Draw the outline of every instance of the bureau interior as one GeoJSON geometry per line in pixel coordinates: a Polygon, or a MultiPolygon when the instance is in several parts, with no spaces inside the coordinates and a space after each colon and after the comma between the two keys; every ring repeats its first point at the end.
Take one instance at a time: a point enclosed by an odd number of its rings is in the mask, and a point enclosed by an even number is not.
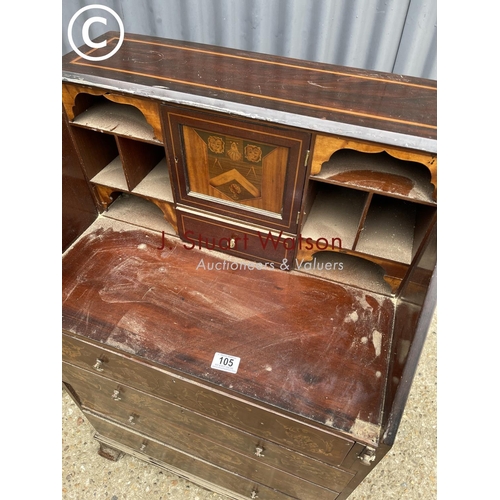
{"type": "MultiPolygon", "coordinates": [[[[328,162],[323,163],[320,172],[306,180],[302,225],[299,234],[319,244],[304,253],[301,247],[293,262],[295,267],[305,259],[311,260],[315,252],[336,251],[359,259],[346,258],[352,262],[365,259],[380,267],[383,277],[395,293],[428,237],[429,231],[435,222],[436,203],[433,199],[435,188],[431,183],[431,175],[427,167],[417,162],[398,159],[385,152],[376,153],[357,151],[349,148],[335,151],[328,162]]],[[[98,191],[100,201],[105,209],[118,192],[127,192],[152,200],[174,202],[165,148],[154,140],[146,140],[138,123],[152,134],[152,129],[139,109],[131,105],[109,101],[105,96],[94,96],[79,91],[73,98],[74,133],[83,161],[83,165],[90,182],[101,187],[98,191]],[[110,197],[107,202],[103,193],[110,197]]],[[[186,163],[186,172],[190,171],[193,180],[178,178],[177,185],[184,185],[185,198],[193,194],[192,182],[213,187],[198,173],[201,167],[196,164],[196,154],[201,154],[208,166],[208,157],[198,146],[193,158],[190,168],[186,163]]],[[[176,121],[170,134],[177,143],[178,150],[184,146],[182,134],[176,139],[176,129],[186,131],[184,122],[204,124],[202,119],[194,119],[191,115],[183,121],[172,112],[176,121]]],[[[276,207],[283,207],[283,184],[277,201],[273,202],[276,207]]],[[[174,151],[170,158],[176,165],[179,152],[174,151]]],[[[278,185],[282,182],[266,178],[266,184],[278,185]]],[[[271,201],[276,188],[267,191],[271,201]]],[[[252,164],[245,166],[252,172],[252,164]]],[[[200,191],[208,191],[208,187],[202,187],[200,191]]]]}
{"type": "Polygon", "coordinates": [[[388,382],[394,384],[392,371],[400,370],[403,360],[401,334],[407,343],[419,312],[418,302],[405,301],[406,322],[399,333],[393,330],[398,305],[388,296],[306,276],[300,273],[266,269],[250,269],[247,260],[219,256],[205,250],[186,250],[177,238],[167,237],[163,246],[161,234],[115,219],[112,204],[108,214],[99,218],[67,252],[64,259],[64,330],[72,334],[80,334],[108,346],[120,348],[183,374],[193,376],[239,394],[244,399],[250,392],[262,404],[282,408],[318,424],[326,424],[353,437],[378,445],[384,422],[388,382]],[[237,373],[230,376],[208,368],[215,352],[230,352],[243,360],[237,373]],[[369,422],[370,433],[359,431],[359,421],[369,422]],[[214,264],[222,261],[228,263],[224,269],[216,270],[214,264]],[[351,385],[355,378],[357,390],[353,392],[351,385]],[[85,297],[85,312],[82,311],[82,297],[85,297]]]}
{"type": "Polygon", "coordinates": [[[115,93],[102,89],[77,85],[63,85],[63,105],[69,120],[74,125],[102,131],[153,143],[161,144],[163,140],[157,110],[157,103],[136,97],[125,96],[119,93],[115,93]]]}
{"type": "MultiPolygon", "coordinates": [[[[350,143],[350,148],[337,150],[321,167],[321,171],[305,180],[301,225],[291,237],[305,239],[307,243],[298,245],[289,267],[325,278],[392,294],[396,293],[425,245],[436,219],[434,188],[428,167],[417,162],[398,159],[384,151],[376,153],[353,150],[350,143]],[[329,256],[336,272],[325,274],[329,256]],[[341,256],[344,260],[341,271],[337,267],[341,256]]],[[[166,221],[176,229],[175,217],[162,201],[174,207],[174,197],[168,163],[177,165],[178,153],[170,153],[152,137],[153,129],[140,109],[132,105],[110,101],[108,95],[90,95],[78,89],[65,92],[72,95],[73,132],[87,178],[96,189],[98,201],[105,210],[120,192],[135,195],[156,204],[163,210],[166,221]]],[[[174,121],[164,142],[180,150],[185,146],[182,131],[186,130],[184,123],[205,123],[190,110],[185,118],[173,109],[174,121]]],[[[189,168],[193,179],[208,175],[208,157],[198,145],[191,154],[193,166],[189,168]],[[196,162],[197,155],[207,163],[207,174],[196,162]]],[[[185,198],[192,194],[191,181],[176,174],[176,185],[184,185],[185,198]]],[[[266,184],[281,184],[281,180],[275,182],[267,176],[266,184]]],[[[266,234],[266,226],[256,227],[259,233],[266,234]]],[[[267,189],[271,200],[277,188],[267,189]]],[[[251,172],[253,167],[251,163],[245,167],[251,172]]],[[[284,205],[281,198],[276,207],[284,205]]],[[[202,186],[206,180],[197,181],[202,186]]]]}
{"type": "MultiPolygon", "coordinates": [[[[198,368],[209,365],[213,340],[250,361],[231,382],[231,389],[243,396],[250,390],[262,403],[287,409],[318,423],[330,422],[337,430],[349,434],[359,418],[372,423],[371,444],[378,444],[390,404],[405,365],[403,346],[411,345],[422,302],[433,269],[435,208],[429,176],[417,171],[411,182],[425,180],[424,198],[394,194],[374,175],[384,163],[380,155],[359,153],[364,163],[362,172],[336,167],[344,176],[351,172],[354,183],[338,181],[329,166],[307,181],[305,210],[300,236],[318,242],[330,234],[329,248],[298,251],[291,270],[261,269],[256,280],[248,262],[224,253],[202,249],[188,251],[172,225],[152,200],[174,201],[165,147],[134,137],[125,137],[97,127],[101,120],[89,124],[80,122],[72,127],[74,141],[92,188],[96,189],[98,201],[101,187],[109,190],[109,200],[101,204],[102,215],[65,256],[67,287],[72,292],[65,297],[65,328],[74,334],[93,327],[97,341],[113,345],[118,330],[120,338],[133,337],[136,354],[147,351],[150,359],[224,387],[227,381],[216,373],[209,376],[198,368]],[[138,308],[129,306],[144,287],[155,291],[155,300],[138,308]],[[324,366],[306,381],[307,397],[293,391],[321,358],[324,366]],[[81,304],[74,296],[83,293],[87,296],[86,326],[81,325],[81,304]],[[359,402],[346,387],[354,377],[361,389],[359,402]],[[114,290],[114,297],[103,311],[103,290],[114,290]],[[173,306],[184,293],[181,317],[173,306]],[[325,396],[333,391],[341,395],[324,404],[325,396]],[[222,274],[217,272],[216,263],[225,263],[222,274]],[[134,328],[147,322],[148,332],[134,328]],[[373,158],[374,169],[365,168],[373,158]],[[132,267],[123,268],[125,262],[132,262],[132,267]],[[220,309],[217,303],[224,303],[224,314],[220,309]],[[119,319],[127,317],[127,327],[119,319]]],[[[388,162],[391,177],[406,170],[388,162]]],[[[356,439],[368,439],[357,434],[356,439]]]]}
{"type": "Polygon", "coordinates": [[[393,444],[435,304],[437,165],[434,116],[435,86],[432,82],[247,53],[128,34],[119,54],[102,63],[67,55],[63,63],[63,213],[65,229],[63,247],[63,378],[70,393],[95,427],[103,456],[118,457],[117,450],[129,452],[235,498],[303,498],[346,499],[393,444]],[[238,360],[235,370],[220,369],[219,357],[238,360]]]}

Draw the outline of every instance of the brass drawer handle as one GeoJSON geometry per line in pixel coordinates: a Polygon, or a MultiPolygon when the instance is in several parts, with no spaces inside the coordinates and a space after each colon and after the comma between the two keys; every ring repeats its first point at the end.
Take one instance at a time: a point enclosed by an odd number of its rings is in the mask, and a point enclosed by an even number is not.
{"type": "Polygon", "coordinates": [[[143,442],[140,447],[140,451],[144,451],[146,449],[147,445],[147,443],[145,442],[143,442]]]}
{"type": "Polygon", "coordinates": [[[255,455],[258,457],[264,457],[264,456],[263,452],[265,451],[263,447],[259,446],[256,446],[255,451],[255,455]]]}
{"type": "Polygon", "coordinates": [[[128,419],[128,423],[131,425],[135,425],[136,423],[136,416],[133,414],[131,414],[128,419]]]}
{"type": "Polygon", "coordinates": [[[234,249],[236,245],[236,241],[234,237],[230,239],[230,246],[229,244],[230,249],[234,249]]]}
{"type": "Polygon", "coordinates": [[[257,499],[258,497],[258,491],[255,489],[253,489],[250,496],[251,499],[257,499]]]}
{"type": "Polygon", "coordinates": [[[104,371],[104,368],[102,367],[103,361],[101,359],[97,359],[95,365],[94,363],[93,367],[96,371],[100,372],[104,371]]]}
{"type": "Polygon", "coordinates": [[[358,457],[361,461],[362,464],[366,466],[370,466],[371,464],[375,459],[375,449],[370,447],[366,447],[362,454],[358,457]]]}
{"type": "Polygon", "coordinates": [[[114,390],[112,396],[111,396],[114,401],[120,401],[121,399],[120,395],[120,391],[118,390],[114,390]]]}

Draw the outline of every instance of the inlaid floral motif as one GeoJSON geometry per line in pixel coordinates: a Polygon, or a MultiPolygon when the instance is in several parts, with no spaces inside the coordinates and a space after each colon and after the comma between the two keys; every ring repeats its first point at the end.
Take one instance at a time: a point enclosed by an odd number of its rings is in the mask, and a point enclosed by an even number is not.
{"type": "Polygon", "coordinates": [[[217,154],[221,154],[224,153],[225,146],[224,141],[221,137],[215,136],[209,136],[207,141],[208,147],[211,151],[217,154]]]}
{"type": "Polygon", "coordinates": [[[242,156],[242,155],[239,150],[237,145],[236,142],[232,141],[229,150],[227,151],[227,155],[232,159],[230,160],[237,161],[241,160],[242,156]]]}
{"type": "Polygon", "coordinates": [[[245,158],[249,161],[257,163],[261,161],[262,157],[262,150],[259,146],[248,144],[247,144],[245,148],[245,158]]]}

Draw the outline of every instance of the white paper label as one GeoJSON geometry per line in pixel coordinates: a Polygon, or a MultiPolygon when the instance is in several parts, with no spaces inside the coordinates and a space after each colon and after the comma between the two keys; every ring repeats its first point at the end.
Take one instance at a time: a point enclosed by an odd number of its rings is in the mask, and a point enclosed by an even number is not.
{"type": "Polygon", "coordinates": [[[241,358],[217,352],[214,356],[211,366],[211,368],[228,372],[233,373],[237,373],[237,372],[241,358]]]}

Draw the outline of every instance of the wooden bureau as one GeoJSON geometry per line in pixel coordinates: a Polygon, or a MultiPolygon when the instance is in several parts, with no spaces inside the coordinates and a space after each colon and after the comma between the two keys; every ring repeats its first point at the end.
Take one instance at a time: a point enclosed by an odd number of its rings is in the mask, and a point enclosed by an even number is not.
{"type": "MultiPolygon", "coordinates": [[[[63,383],[94,428],[102,456],[113,459],[126,452],[235,499],[345,499],[392,447],[435,304],[437,177],[436,132],[436,83],[431,81],[129,34],[114,57],[97,63],[72,54],[63,58],[63,383]]],[[[102,38],[116,44],[116,35],[110,32],[102,38]]]]}

